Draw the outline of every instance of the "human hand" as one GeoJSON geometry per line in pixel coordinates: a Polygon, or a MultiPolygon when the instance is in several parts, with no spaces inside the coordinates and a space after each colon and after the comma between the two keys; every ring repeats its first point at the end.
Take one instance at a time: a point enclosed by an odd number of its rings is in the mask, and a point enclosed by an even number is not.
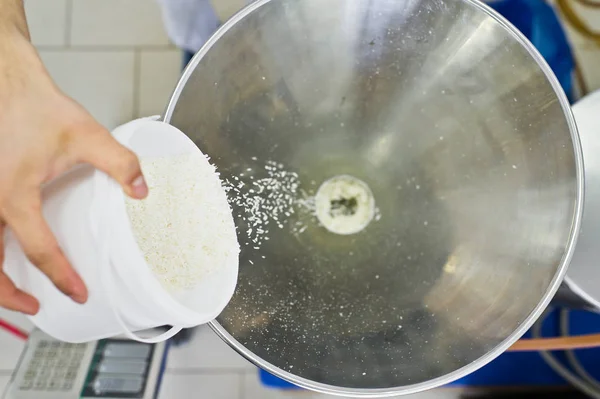
{"type": "Polygon", "coordinates": [[[3,239],[6,227],[10,228],[20,243],[29,260],[48,276],[59,289],[78,303],[85,303],[88,293],[84,283],[65,257],[42,215],[41,185],[60,175],[79,163],[88,163],[105,172],[115,179],[129,196],[139,199],[144,198],[148,192],[137,157],[130,151],[119,144],[88,112],[58,89],[48,74],[28,37],[17,29],[0,31],[0,307],[35,315],[39,309],[39,303],[33,296],[18,289],[2,270],[4,246],[3,239]]]}

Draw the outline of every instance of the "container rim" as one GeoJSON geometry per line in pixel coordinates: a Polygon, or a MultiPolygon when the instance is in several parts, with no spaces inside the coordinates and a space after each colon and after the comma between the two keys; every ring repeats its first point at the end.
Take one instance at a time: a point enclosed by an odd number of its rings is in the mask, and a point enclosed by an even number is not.
{"type": "MultiPolygon", "coordinates": [[[[389,388],[345,388],[316,382],[290,373],[260,358],[246,348],[230,334],[225,329],[216,319],[208,323],[214,332],[230,346],[250,362],[274,375],[300,387],[327,394],[339,396],[349,396],[359,398],[380,398],[413,394],[446,385],[475,371],[492,361],[514,344],[534,323],[544,311],[562,283],[573,255],[583,216],[584,188],[584,174],[583,153],[574,117],[568,100],[558,80],[545,60],[529,40],[510,22],[487,5],[477,0],[456,0],[466,3],[490,17],[507,31],[529,54],[541,69],[554,91],[560,104],[567,122],[573,146],[576,174],[576,197],[569,237],[561,262],[546,291],[538,304],[519,327],[503,341],[487,353],[471,363],[445,375],[421,383],[389,388]]],[[[200,62],[220,38],[224,36],[230,29],[247,16],[273,0],[258,0],[242,10],[221,26],[192,59],[184,71],[168,103],[162,119],[169,124],[175,108],[186,84],[200,62]]]]}
{"type": "MultiPolygon", "coordinates": [[[[119,184],[104,173],[101,181],[103,185],[98,191],[105,191],[107,201],[104,205],[106,210],[105,218],[109,221],[111,227],[119,223],[120,236],[110,233],[108,237],[110,243],[111,251],[119,247],[118,243],[120,239],[132,244],[127,249],[131,258],[135,258],[136,272],[143,274],[144,278],[140,280],[148,290],[160,293],[162,309],[167,313],[171,314],[178,327],[187,328],[206,323],[209,316],[197,313],[176,298],[163,286],[157,277],[151,270],[146,261],[141,249],[137,243],[130,218],[128,216],[126,208],[126,196],[119,184]],[[147,267],[139,267],[143,264],[147,267]]],[[[113,134],[120,143],[129,148],[132,138],[146,126],[153,123],[162,123],[152,117],[138,119],[120,127],[113,134]],[[128,125],[128,129],[122,129],[128,125]]],[[[115,268],[115,253],[110,254],[111,268],[115,268]]],[[[133,293],[141,302],[140,293],[133,293]]]]}

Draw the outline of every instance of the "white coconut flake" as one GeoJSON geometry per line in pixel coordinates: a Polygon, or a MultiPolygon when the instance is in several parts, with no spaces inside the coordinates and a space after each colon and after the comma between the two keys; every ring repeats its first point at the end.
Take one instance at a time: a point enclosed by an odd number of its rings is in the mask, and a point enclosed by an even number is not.
{"type": "Polygon", "coordinates": [[[229,199],[232,206],[244,209],[243,220],[247,226],[246,235],[251,242],[254,249],[259,249],[265,240],[269,240],[268,234],[271,228],[284,228],[284,224],[295,214],[300,196],[300,180],[297,173],[285,170],[283,164],[272,161],[267,161],[262,168],[261,174],[265,173],[265,177],[252,180],[244,190],[238,190],[234,188],[242,188],[237,183],[240,175],[225,181],[225,188],[229,195],[229,199]]]}
{"type": "MultiPolygon", "coordinates": [[[[250,181],[242,182],[243,172],[231,176],[223,182],[231,205],[236,211],[237,220],[243,225],[241,232],[248,240],[245,245],[254,250],[260,250],[265,242],[270,240],[270,232],[288,228],[293,235],[298,236],[306,232],[311,224],[322,225],[317,214],[316,198],[312,190],[308,193],[302,189],[299,175],[295,172],[286,169],[283,163],[269,160],[263,164],[257,162],[255,168],[245,168],[244,171],[251,173],[250,181]]],[[[381,220],[381,215],[379,209],[375,207],[375,220],[381,220]]],[[[257,161],[258,157],[252,157],[252,161],[257,161]]],[[[311,181],[312,186],[316,185],[316,181],[311,181]]]]}
{"type": "Polygon", "coordinates": [[[191,289],[198,284],[200,280],[219,268],[237,266],[239,259],[239,246],[233,219],[226,195],[215,168],[201,152],[173,157],[141,159],[141,166],[149,188],[149,196],[142,201],[126,199],[126,207],[136,240],[150,268],[164,287],[171,292],[191,289]]]}

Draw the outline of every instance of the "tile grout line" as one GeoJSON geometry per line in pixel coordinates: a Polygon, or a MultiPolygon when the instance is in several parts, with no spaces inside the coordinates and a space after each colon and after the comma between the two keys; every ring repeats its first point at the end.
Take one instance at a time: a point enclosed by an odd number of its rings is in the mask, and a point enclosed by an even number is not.
{"type": "Polygon", "coordinates": [[[208,375],[229,374],[233,374],[242,376],[248,373],[248,370],[243,369],[239,368],[193,368],[166,368],[165,373],[173,375],[208,375]]]}
{"type": "Polygon", "coordinates": [[[107,52],[111,51],[118,52],[129,52],[134,50],[147,51],[154,51],[158,52],[165,51],[173,51],[174,49],[166,45],[75,45],[69,44],[68,46],[58,45],[39,45],[35,47],[39,50],[46,51],[64,52],[67,51],[94,52],[107,52]]]}
{"type": "Polygon", "coordinates": [[[65,43],[65,47],[69,48],[71,45],[72,24],[73,20],[73,0],[66,0],[65,31],[65,35],[64,39],[65,43]]]}
{"type": "Polygon", "coordinates": [[[132,120],[138,119],[140,112],[140,100],[141,92],[140,94],[141,86],[141,52],[137,47],[134,51],[133,76],[133,93],[132,120]]]}
{"type": "Polygon", "coordinates": [[[244,390],[246,375],[245,373],[238,375],[238,386],[239,390],[238,397],[240,399],[245,399],[245,395],[246,397],[244,390]]]}

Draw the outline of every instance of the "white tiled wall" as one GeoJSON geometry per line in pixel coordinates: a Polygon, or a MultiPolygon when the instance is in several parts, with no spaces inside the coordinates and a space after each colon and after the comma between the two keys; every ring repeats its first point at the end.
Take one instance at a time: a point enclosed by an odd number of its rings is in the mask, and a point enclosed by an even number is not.
{"type": "Polygon", "coordinates": [[[97,119],[110,129],[115,127],[134,118],[135,64],[135,54],[130,51],[79,51],[67,49],[62,50],[41,50],[40,54],[47,68],[59,86],[68,94],[92,112],[97,119]]]}
{"type": "Polygon", "coordinates": [[[70,39],[72,45],[105,46],[161,46],[168,45],[169,41],[163,28],[160,11],[152,1],[146,0],[74,0],[72,4],[72,25],[70,39]]]}
{"type": "Polygon", "coordinates": [[[50,73],[61,88],[69,95],[84,105],[102,124],[111,129],[134,118],[162,113],[179,77],[181,65],[181,53],[169,41],[164,29],[160,10],[155,0],[26,0],[26,9],[33,43],[37,46],[50,73]]]}
{"type": "Polygon", "coordinates": [[[55,46],[64,46],[67,42],[68,33],[67,26],[68,19],[67,17],[69,10],[66,3],[70,0],[27,0],[25,4],[32,39],[34,43],[38,45],[55,46]]]}
{"type": "Polygon", "coordinates": [[[147,116],[163,112],[177,82],[182,65],[182,56],[180,51],[175,49],[163,49],[157,50],[140,51],[139,55],[139,62],[140,66],[139,75],[139,99],[136,110],[136,115],[141,116],[147,116]]]}
{"type": "MultiPolygon", "coordinates": [[[[51,74],[66,93],[82,103],[105,127],[112,128],[135,117],[162,113],[180,74],[181,53],[169,43],[163,27],[159,10],[154,0],[26,0],[26,8],[33,42],[37,45],[51,74]]],[[[266,390],[259,382],[256,369],[222,342],[207,328],[201,328],[188,346],[171,349],[167,371],[160,399],[196,398],[229,399],[312,398],[323,397],[303,392],[287,393],[276,390],[266,390]]],[[[598,45],[582,38],[570,28],[570,37],[577,46],[576,51],[591,89],[600,88],[600,51],[598,45]]],[[[24,343],[0,330],[0,393],[4,388],[23,348],[24,343]]],[[[0,309],[0,318],[7,319],[26,330],[31,330],[31,323],[22,316],[0,309]]],[[[457,392],[450,390],[442,390],[414,397],[422,399],[457,397],[457,392]]],[[[600,11],[583,13],[596,30],[600,32],[600,11]]]]}

